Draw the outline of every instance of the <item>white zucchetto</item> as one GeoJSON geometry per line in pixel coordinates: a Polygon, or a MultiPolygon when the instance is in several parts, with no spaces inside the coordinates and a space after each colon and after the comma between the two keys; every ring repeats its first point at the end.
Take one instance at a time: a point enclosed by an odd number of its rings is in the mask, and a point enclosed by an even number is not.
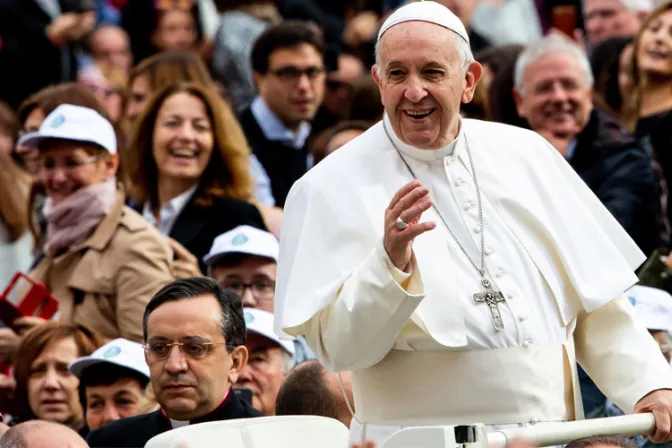
{"type": "Polygon", "coordinates": [[[384,33],[390,28],[401,23],[412,21],[422,21],[436,24],[452,31],[461,37],[469,44],[469,39],[468,34],[461,20],[451,11],[446,7],[434,1],[420,1],[407,4],[399,8],[392,14],[387,19],[383,24],[378,35],[378,40],[380,40],[384,33]]]}

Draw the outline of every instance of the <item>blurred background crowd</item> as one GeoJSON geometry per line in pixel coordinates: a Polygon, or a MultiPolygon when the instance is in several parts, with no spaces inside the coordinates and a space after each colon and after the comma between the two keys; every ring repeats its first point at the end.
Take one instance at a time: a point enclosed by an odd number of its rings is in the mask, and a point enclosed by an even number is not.
{"type": "MultiPolygon", "coordinates": [[[[314,166],[381,119],[383,112],[378,87],[370,74],[378,28],[402,0],[0,0],[0,289],[19,271],[42,284],[58,303],[58,312],[49,319],[29,315],[0,327],[0,411],[11,425],[39,419],[66,425],[83,435],[114,420],[153,412],[165,405],[153,389],[164,346],[147,344],[147,303],[162,287],[180,279],[209,276],[214,297],[233,290],[242,300],[242,310],[221,310],[245,316],[248,361],[238,366],[231,350],[233,376],[203,361],[192,373],[199,381],[232,385],[242,398],[263,415],[304,413],[331,416],[349,425],[352,399],[348,382],[323,370],[304,341],[282,342],[273,332],[273,301],[283,204],[293,183],[314,166]]],[[[485,68],[473,102],[463,106],[462,117],[501,122],[541,133],[562,155],[649,257],[640,274],[642,284],[672,291],[669,249],[672,217],[672,49],[672,3],[653,0],[437,0],[453,11],[466,26],[475,57],[485,68]]],[[[664,352],[670,352],[672,297],[646,293],[631,299],[664,352]]],[[[618,413],[584,374],[584,406],[589,417],[618,413]]],[[[197,364],[202,358],[197,346],[179,348],[197,364]]]]}

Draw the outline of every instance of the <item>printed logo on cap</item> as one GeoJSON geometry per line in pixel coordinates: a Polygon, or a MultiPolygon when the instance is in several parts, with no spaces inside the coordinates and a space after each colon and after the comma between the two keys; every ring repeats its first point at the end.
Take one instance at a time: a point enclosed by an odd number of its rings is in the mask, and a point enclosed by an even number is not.
{"type": "Polygon", "coordinates": [[[242,234],[239,234],[233,238],[232,243],[234,246],[238,246],[244,244],[249,241],[249,239],[246,235],[242,234]]]}
{"type": "Polygon", "coordinates": [[[246,325],[247,325],[251,324],[254,320],[255,319],[253,314],[251,312],[247,311],[245,313],[244,311],[244,316],[246,325]]]}
{"type": "Polygon", "coordinates": [[[121,348],[117,346],[116,346],[109,348],[103,355],[103,357],[107,359],[112,358],[116,356],[121,353],[121,348]]]}
{"type": "Polygon", "coordinates": [[[57,128],[61,126],[62,126],[65,121],[65,117],[62,115],[57,115],[59,116],[55,117],[51,124],[52,129],[53,128],[57,128]]]}
{"type": "Polygon", "coordinates": [[[630,296],[628,298],[630,302],[633,306],[636,305],[637,302],[635,298],[636,297],[630,296]]]}

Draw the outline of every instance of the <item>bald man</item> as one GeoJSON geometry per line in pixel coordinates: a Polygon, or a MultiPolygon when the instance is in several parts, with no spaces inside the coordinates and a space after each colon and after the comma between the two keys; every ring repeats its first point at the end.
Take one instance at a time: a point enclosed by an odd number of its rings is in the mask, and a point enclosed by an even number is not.
{"type": "Polygon", "coordinates": [[[29,421],[18,425],[5,432],[0,439],[0,448],[51,448],[55,447],[64,448],[88,448],[86,442],[75,431],[68,427],[60,424],[38,420],[36,421],[29,421]]]}

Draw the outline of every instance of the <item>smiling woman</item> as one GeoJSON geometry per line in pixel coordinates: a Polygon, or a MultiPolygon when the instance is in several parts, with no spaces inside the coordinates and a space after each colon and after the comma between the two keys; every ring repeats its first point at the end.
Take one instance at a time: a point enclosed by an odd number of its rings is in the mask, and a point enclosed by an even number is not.
{"type": "Polygon", "coordinates": [[[249,167],[250,151],[242,131],[230,108],[218,98],[214,90],[194,84],[171,85],[160,92],[145,109],[136,126],[129,147],[129,164],[131,176],[135,181],[134,198],[137,208],[149,222],[157,226],[160,232],[173,238],[183,245],[199,259],[201,269],[206,270],[201,258],[208,252],[216,236],[245,223],[265,230],[263,218],[255,206],[247,202],[253,200],[253,185],[249,167]]]}

